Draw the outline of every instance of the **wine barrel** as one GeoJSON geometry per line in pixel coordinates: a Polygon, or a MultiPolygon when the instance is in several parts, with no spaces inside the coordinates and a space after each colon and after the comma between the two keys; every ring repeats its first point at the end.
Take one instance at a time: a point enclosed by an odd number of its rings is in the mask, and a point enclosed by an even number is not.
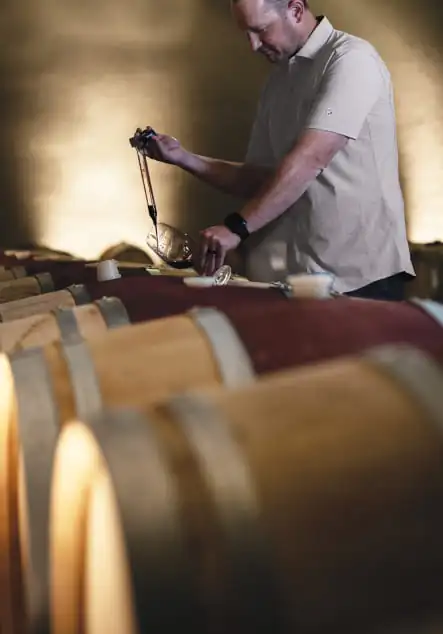
{"type": "Polygon", "coordinates": [[[0,303],[4,303],[37,295],[55,290],[53,281],[51,275],[48,273],[41,273],[33,276],[25,277],[8,281],[0,282],[0,303]]]}
{"type": "Polygon", "coordinates": [[[10,302],[0,304],[0,322],[8,322],[51,311],[60,308],[90,303],[91,299],[85,286],[76,284],[69,286],[63,290],[47,293],[10,302]]]}
{"type": "Polygon", "coordinates": [[[331,300],[289,299],[277,288],[268,289],[229,287],[189,288],[180,280],[160,277],[120,279],[102,283],[88,283],[87,288],[92,300],[105,295],[118,297],[124,303],[132,324],[181,314],[196,306],[219,308],[232,320],[247,348],[252,354],[255,367],[258,373],[271,372],[282,368],[331,358],[388,342],[394,343],[409,342],[431,351],[441,336],[440,325],[443,321],[443,305],[425,300],[412,300],[408,302],[388,302],[356,299],[345,297],[331,300]],[[257,315],[256,309],[263,311],[263,315],[257,315]]]}
{"type": "Polygon", "coordinates": [[[52,281],[55,290],[63,288],[75,282],[78,283],[86,281],[95,281],[96,277],[86,266],[82,261],[57,262],[45,260],[41,261],[30,260],[26,260],[19,266],[0,268],[0,284],[20,278],[31,277],[40,274],[46,274],[52,281]]]}
{"type": "Polygon", "coordinates": [[[93,303],[73,308],[58,308],[49,312],[13,321],[6,324],[0,324],[0,351],[10,354],[14,354],[26,348],[45,345],[59,339],[65,340],[74,336],[89,339],[101,333],[107,329],[129,324],[129,318],[123,305],[119,299],[106,297],[93,303]]]}
{"type": "Polygon", "coordinates": [[[443,376],[441,367],[419,350],[404,347],[376,349],[359,358],[348,358],[274,375],[242,389],[176,396],[159,405],[139,411],[111,411],[102,416],[67,425],[59,438],[53,475],[52,547],[53,633],[122,634],[177,631],[182,628],[200,634],[215,630],[221,634],[288,632],[318,634],[328,631],[374,630],[441,613],[443,507],[443,376]],[[73,518],[87,526],[74,534],[73,518]],[[74,587],[73,569],[81,576],[74,587]]]}
{"type": "Polygon", "coordinates": [[[152,264],[152,259],[146,251],[139,247],[125,242],[121,242],[111,246],[102,252],[99,258],[101,260],[107,260],[112,259],[145,264],[152,264]]]}
{"type": "Polygon", "coordinates": [[[110,292],[114,289],[121,300],[137,321],[143,321],[172,314],[180,314],[195,305],[207,305],[222,308],[226,306],[243,304],[251,306],[260,306],[264,308],[277,302],[285,302],[284,296],[277,290],[273,289],[266,291],[254,288],[241,289],[235,288],[194,289],[188,288],[180,281],[162,277],[154,278],[148,277],[121,279],[100,283],[95,281],[91,283],[71,285],[67,289],[10,302],[0,305],[0,323],[50,311],[55,308],[89,302],[107,296],[115,296],[110,292]]]}
{"type": "Polygon", "coordinates": [[[133,323],[180,314],[190,309],[194,306],[214,306],[222,309],[233,306],[246,305],[267,308],[276,304],[287,305],[288,301],[284,294],[277,288],[267,289],[226,287],[194,288],[186,286],[183,280],[172,277],[160,275],[154,276],[122,278],[105,282],[87,282],[88,295],[93,299],[98,299],[104,295],[118,297],[124,304],[133,323]]]}
{"type": "Polygon", "coordinates": [[[77,263],[70,262],[62,265],[57,264],[51,268],[44,264],[45,271],[40,272],[17,279],[0,282],[0,304],[22,299],[63,289],[72,284],[91,283],[96,283],[96,273],[91,269],[86,268],[83,262],[77,263]]]}
{"type": "Polygon", "coordinates": [[[21,278],[22,277],[26,277],[27,273],[25,266],[13,266],[9,268],[6,266],[0,266],[0,282],[21,278]]]}
{"type": "MultiPolygon", "coordinates": [[[[287,310],[272,306],[264,310],[262,306],[229,307],[224,313],[211,308],[197,308],[183,315],[145,322],[108,332],[87,342],[54,342],[44,347],[25,351],[11,357],[0,355],[0,383],[5,389],[0,416],[0,446],[5,454],[0,464],[0,516],[8,520],[0,523],[0,554],[7,551],[6,560],[0,562],[0,572],[15,598],[19,596],[20,556],[13,543],[18,531],[17,516],[10,510],[16,508],[16,471],[11,453],[18,452],[29,428],[44,449],[39,455],[39,480],[35,475],[37,468],[28,470],[33,485],[29,498],[38,499],[39,519],[32,522],[32,531],[41,538],[44,533],[37,528],[39,521],[44,522],[48,512],[49,485],[53,452],[60,426],[74,416],[86,417],[106,406],[144,406],[158,401],[179,390],[218,385],[237,386],[254,381],[255,375],[357,352],[381,343],[407,341],[443,360],[443,331],[439,322],[417,305],[346,300],[314,301],[286,302],[287,310]],[[16,436],[18,445],[14,449],[10,438],[16,436]]],[[[423,306],[437,316],[442,307],[428,302],[423,306]]],[[[45,549],[34,544],[30,554],[31,560],[45,549]]]]}
{"type": "MultiPolygon", "coordinates": [[[[105,404],[136,404],[151,399],[159,399],[175,390],[202,384],[215,384],[223,380],[231,384],[253,375],[252,365],[259,374],[344,354],[387,341],[410,341],[443,355],[441,327],[416,306],[396,304],[347,300],[283,302],[285,307],[269,307],[264,313],[263,306],[239,308],[231,306],[225,311],[230,319],[214,310],[199,310],[187,315],[124,328],[81,346],[79,352],[69,353],[64,345],[54,344],[44,351],[33,351],[32,358],[26,354],[11,361],[5,360],[0,377],[5,385],[11,385],[10,396],[4,399],[2,428],[7,431],[14,423],[16,397],[18,401],[18,424],[36,426],[35,417],[41,417],[43,409],[28,405],[44,401],[48,420],[63,421],[76,414],[85,414],[85,408],[102,406],[97,383],[102,389],[105,404]],[[23,365],[34,370],[35,378],[20,378],[23,365]],[[92,357],[95,368],[87,362],[92,357]],[[48,371],[50,380],[45,381],[48,371]]],[[[3,475],[9,463],[5,455],[3,475]]],[[[206,289],[215,292],[229,289],[206,289]]],[[[149,305],[158,303],[157,297],[149,305]]]]}

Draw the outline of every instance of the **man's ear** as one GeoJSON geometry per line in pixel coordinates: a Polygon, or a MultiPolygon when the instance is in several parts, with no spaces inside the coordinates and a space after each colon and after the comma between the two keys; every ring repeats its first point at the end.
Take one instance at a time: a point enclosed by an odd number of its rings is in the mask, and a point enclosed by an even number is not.
{"type": "Polygon", "coordinates": [[[301,22],[306,8],[304,0],[288,0],[288,9],[297,22],[301,22]]]}

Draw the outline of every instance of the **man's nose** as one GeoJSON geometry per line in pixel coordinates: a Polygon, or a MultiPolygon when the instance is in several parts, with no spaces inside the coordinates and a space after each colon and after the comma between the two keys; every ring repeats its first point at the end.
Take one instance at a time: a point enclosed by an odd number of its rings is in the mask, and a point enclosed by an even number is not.
{"type": "Polygon", "coordinates": [[[259,50],[261,46],[261,41],[259,37],[256,33],[248,33],[248,38],[251,49],[255,52],[259,50]]]}

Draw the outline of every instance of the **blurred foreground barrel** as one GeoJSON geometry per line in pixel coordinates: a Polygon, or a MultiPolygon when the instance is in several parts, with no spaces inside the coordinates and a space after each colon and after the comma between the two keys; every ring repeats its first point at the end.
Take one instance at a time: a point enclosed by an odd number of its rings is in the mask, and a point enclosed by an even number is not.
{"type": "Polygon", "coordinates": [[[0,350],[5,353],[12,354],[29,347],[42,346],[59,339],[66,340],[73,337],[80,337],[88,339],[100,334],[107,329],[129,324],[129,318],[123,305],[118,298],[103,298],[92,303],[74,308],[60,308],[44,313],[6,323],[0,325],[0,350]]]}
{"type": "MultiPolygon", "coordinates": [[[[182,390],[220,385],[236,387],[253,382],[255,375],[357,352],[381,343],[407,341],[443,360],[443,331],[440,324],[417,305],[339,299],[322,301],[284,301],[265,310],[263,305],[228,306],[223,312],[210,308],[197,308],[186,314],[141,323],[107,332],[88,341],[58,341],[41,348],[29,349],[12,356],[0,355],[0,383],[3,387],[0,416],[0,574],[10,595],[2,604],[18,620],[27,612],[15,610],[11,602],[21,595],[21,558],[18,550],[17,481],[19,452],[29,455],[29,443],[39,442],[38,464],[26,459],[25,482],[28,493],[27,506],[37,509],[30,524],[30,560],[38,559],[28,583],[34,598],[34,608],[38,611],[46,607],[44,562],[45,542],[49,497],[53,453],[60,426],[74,416],[86,418],[106,407],[136,406],[145,407],[182,390]]],[[[144,305],[148,313],[159,298],[154,295],[144,305]]],[[[438,313],[442,307],[429,303],[427,309],[438,313]]],[[[235,289],[207,289],[215,292],[235,289]]],[[[131,312],[123,301],[130,318],[131,312]]]]}
{"type": "Polygon", "coordinates": [[[275,375],[243,389],[178,396],[141,412],[115,411],[101,417],[68,425],[61,435],[56,457],[52,522],[54,634],[82,631],[86,634],[135,634],[178,631],[227,634],[290,632],[318,634],[328,631],[353,632],[406,624],[423,617],[442,616],[441,600],[443,511],[443,377],[440,367],[418,350],[376,349],[363,358],[350,358],[275,375]],[[87,529],[73,532],[72,517],[86,521],[87,529]],[[72,586],[72,569],[85,576],[72,586]]]}

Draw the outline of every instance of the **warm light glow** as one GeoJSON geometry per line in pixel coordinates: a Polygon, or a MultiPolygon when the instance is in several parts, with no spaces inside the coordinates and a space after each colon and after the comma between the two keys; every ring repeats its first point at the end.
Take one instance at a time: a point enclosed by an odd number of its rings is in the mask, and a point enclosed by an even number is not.
{"type": "MultiPolygon", "coordinates": [[[[39,243],[83,257],[94,258],[110,245],[124,241],[143,248],[152,225],[147,213],[135,150],[130,147],[129,138],[138,126],[151,125],[160,131],[186,137],[187,96],[184,73],[173,62],[162,68],[161,54],[180,60],[192,36],[195,10],[199,8],[195,0],[167,0],[162,5],[134,0],[129,4],[113,2],[91,4],[84,11],[77,5],[60,4],[54,0],[43,0],[32,22],[39,41],[50,42],[61,54],[48,57],[49,66],[39,78],[38,88],[46,106],[40,119],[23,124],[21,145],[26,156],[32,156],[33,168],[32,180],[27,179],[34,222],[34,236],[39,243]]],[[[177,171],[170,167],[156,164],[151,169],[159,215],[164,222],[175,224],[179,210],[177,171]]]]}
{"type": "Polygon", "coordinates": [[[77,634],[83,630],[82,624],[83,604],[82,584],[85,562],[85,536],[87,517],[87,506],[92,482],[101,465],[101,457],[92,434],[83,423],[73,422],[65,426],[60,435],[54,463],[52,496],[51,503],[51,531],[50,538],[51,560],[51,607],[53,622],[53,634],[77,634]]]}
{"type": "MultiPolygon", "coordinates": [[[[346,0],[340,2],[341,10],[339,21],[346,20],[345,28],[373,43],[389,67],[393,80],[395,93],[399,144],[402,162],[403,190],[405,195],[409,237],[412,242],[430,242],[443,239],[443,121],[441,105],[443,101],[443,85],[441,77],[442,58],[438,50],[433,49],[427,40],[425,27],[417,24],[415,14],[411,8],[402,11],[393,3],[379,3],[376,7],[361,0],[346,0]]],[[[334,7],[331,6],[331,13],[334,18],[334,7]]]]}
{"type": "MultiPolygon", "coordinates": [[[[54,184],[52,192],[42,200],[36,232],[39,241],[52,247],[86,257],[97,257],[108,245],[124,241],[144,248],[151,223],[147,213],[135,150],[130,148],[128,140],[138,123],[151,120],[161,129],[174,129],[179,125],[166,110],[166,117],[161,113],[156,112],[155,105],[143,108],[141,100],[130,94],[119,95],[118,79],[103,83],[98,82],[77,92],[76,100],[84,114],[76,126],[66,126],[66,119],[60,119],[49,126],[47,136],[54,141],[45,147],[50,159],[57,162],[60,176],[54,184]],[[58,144],[54,139],[62,139],[58,144]]],[[[175,188],[171,185],[172,171],[166,165],[152,165],[152,177],[159,214],[173,220],[178,203],[175,196],[175,188]]],[[[165,78],[153,76],[151,80],[160,92],[167,95],[170,90],[165,78]]],[[[145,76],[139,80],[149,85],[145,76]]]]}
{"type": "Polygon", "coordinates": [[[5,623],[5,631],[16,626],[15,618],[12,614],[12,608],[13,600],[11,594],[11,579],[18,577],[11,572],[21,565],[11,553],[11,532],[18,530],[18,517],[11,518],[11,510],[15,505],[10,504],[12,496],[17,494],[17,484],[9,452],[11,448],[11,425],[15,424],[15,411],[14,382],[8,358],[5,354],[0,354],[0,479],[0,587],[2,591],[2,597],[0,601],[0,624],[5,623]]]}

